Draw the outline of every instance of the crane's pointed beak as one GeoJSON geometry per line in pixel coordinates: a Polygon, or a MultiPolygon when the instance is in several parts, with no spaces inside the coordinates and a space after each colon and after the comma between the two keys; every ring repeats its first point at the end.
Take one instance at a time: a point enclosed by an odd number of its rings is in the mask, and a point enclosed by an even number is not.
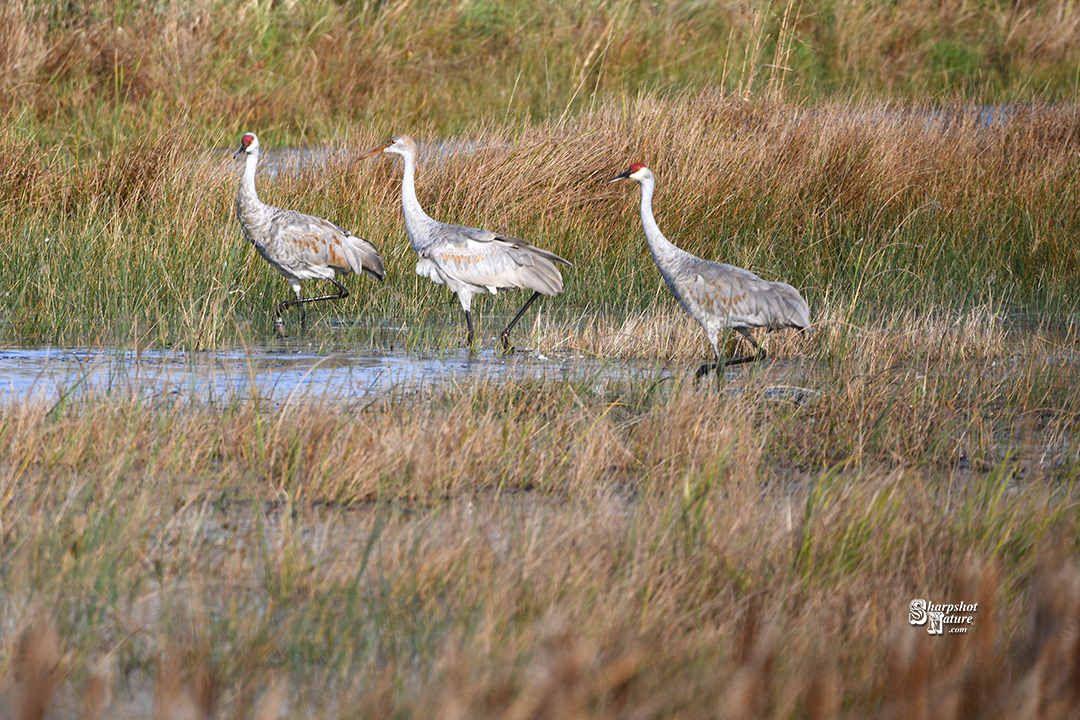
{"type": "Polygon", "coordinates": [[[240,147],[233,156],[234,159],[244,153],[248,146],[242,143],[240,147]]]}
{"type": "Polygon", "coordinates": [[[630,178],[631,172],[632,171],[628,170],[607,181],[609,185],[611,183],[630,178]]]}
{"type": "Polygon", "coordinates": [[[359,159],[365,159],[381,153],[385,151],[385,149],[393,144],[392,141],[388,141],[383,144],[373,149],[362,155],[361,155],[359,159]]]}

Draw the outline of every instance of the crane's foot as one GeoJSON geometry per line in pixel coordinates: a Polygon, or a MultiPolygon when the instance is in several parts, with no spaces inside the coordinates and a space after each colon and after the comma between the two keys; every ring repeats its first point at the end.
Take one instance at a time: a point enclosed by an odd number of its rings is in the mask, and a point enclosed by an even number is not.
{"type": "Polygon", "coordinates": [[[759,348],[757,354],[750,356],[729,359],[713,363],[706,363],[700,366],[695,374],[695,382],[698,382],[703,377],[714,371],[718,374],[718,379],[722,376],[722,372],[724,368],[745,364],[757,362],[766,359],[767,355],[764,349],[759,348]]]}
{"type": "Polygon", "coordinates": [[[715,373],[715,383],[718,390],[724,387],[726,380],[724,369],[726,365],[723,361],[715,363],[706,363],[700,366],[695,374],[694,383],[696,387],[701,381],[705,377],[711,372],[715,373]]]}
{"type": "Polygon", "coordinates": [[[504,332],[500,337],[500,342],[503,350],[503,354],[508,355],[513,354],[517,348],[510,344],[509,339],[507,333],[504,332]]]}
{"type": "Polygon", "coordinates": [[[699,367],[695,374],[695,383],[698,382],[712,371],[717,370],[717,363],[705,363],[699,367]]]}

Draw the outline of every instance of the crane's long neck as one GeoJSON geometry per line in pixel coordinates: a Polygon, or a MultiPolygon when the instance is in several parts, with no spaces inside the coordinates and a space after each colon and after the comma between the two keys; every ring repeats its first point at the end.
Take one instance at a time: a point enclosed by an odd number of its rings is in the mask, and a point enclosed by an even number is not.
{"type": "Polygon", "coordinates": [[[258,148],[255,151],[246,155],[245,167],[239,188],[237,203],[237,211],[241,221],[245,221],[245,216],[250,216],[253,212],[257,212],[263,205],[257,195],[255,184],[255,177],[259,154],[258,148]]]}
{"type": "Polygon", "coordinates": [[[425,246],[423,239],[431,234],[425,230],[436,222],[426,214],[419,203],[416,193],[415,186],[416,158],[414,152],[401,153],[404,161],[404,173],[401,191],[403,212],[406,228],[412,247],[418,251],[425,246]]]}
{"type": "Polygon", "coordinates": [[[641,190],[641,217],[644,233],[651,253],[659,268],[664,272],[678,259],[686,253],[668,240],[661,232],[654,217],[652,209],[652,201],[655,182],[650,176],[640,180],[641,190]]]}

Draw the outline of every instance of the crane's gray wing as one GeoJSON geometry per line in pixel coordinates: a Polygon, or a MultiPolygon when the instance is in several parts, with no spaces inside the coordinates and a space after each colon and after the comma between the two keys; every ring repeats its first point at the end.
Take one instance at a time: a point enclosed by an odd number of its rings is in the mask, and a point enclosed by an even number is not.
{"type": "Polygon", "coordinates": [[[731,265],[702,260],[694,265],[693,272],[684,273],[688,278],[682,291],[688,303],[695,303],[712,315],[724,319],[724,324],[734,327],[806,327],[810,324],[807,305],[796,290],[789,285],[766,281],[750,271],[731,265]]]}
{"type": "Polygon", "coordinates": [[[568,268],[572,268],[573,264],[549,251],[526,242],[520,238],[500,233],[457,225],[444,225],[443,229],[447,230],[447,241],[460,245],[469,241],[480,243],[500,243],[509,247],[528,250],[530,253],[564,265],[568,268]]]}
{"type": "Polygon", "coordinates": [[[272,241],[275,261],[300,278],[311,277],[332,277],[334,273],[365,272],[379,280],[383,279],[385,272],[382,258],[373,244],[326,220],[294,211],[277,209],[271,220],[268,247],[272,241]]]}
{"type": "Polygon", "coordinates": [[[559,256],[535,247],[522,240],[479,229],[460,226],[442,225],[433,234],[433,241],[426,246],[423,256],[436,266],[441,276],[473,286],[479,290],[493,293],[500,289],[529,288],[546,295],[558,294],[563,288],[561,273],[553,263],[570,264],[559,256]]]}

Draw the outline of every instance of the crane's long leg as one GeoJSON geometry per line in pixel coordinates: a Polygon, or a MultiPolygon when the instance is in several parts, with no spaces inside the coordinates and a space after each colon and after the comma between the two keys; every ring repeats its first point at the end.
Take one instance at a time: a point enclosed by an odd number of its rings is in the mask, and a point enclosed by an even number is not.
{"type": "Polygon", "coordinates": [[[510,347],[508,337],[510,332],[523,315],[535,300],[540,296],[540,292],[534,291],[533,295],[526,302],[502,332],[500,338],[504,351],[509,351],[510,347]]]}
{"type": "Polygon", "coordinates": [[[763,360],[767,357],[767,353],[753,338],[749,333],[748,329],[739,327],[734,329],[749,341],[756,352],[754,355],[731,359],[724,362],[724,366],[729,366],[753,362],[757,362],[763,360]]]}
{"type": "Polygon", "coordinates": [[[464,311],[467,327],[467,344],[471,349],[474,337],[474,328],[470,310],[464,311]]]}
{"type": "MultiPolygon", "coordinates": [[[[282,312],[287,308],[293,305],[310,303],[325,300],[335,300],[349,298],[349,292],[346,287],[333,278],[327,278],[338,288],[339,292],[335,294],[306,298],[298,298],[281,302],[275,310],[275,325],[281,332],[284,324],[282,317],[282,312]]],[[[306,324],[306,313],[301,306],[301,328],[306,324]]]]}
{"type": "Polygon", "coordinates": [[[750,342],[756,352],[752,355],[724,360],[717,355],[717,361],[714,363],[706,363],[699,367],[695,375],[695,382],[714,369],[718,374],[721,369],[725,367],[760,361],[766,359],[767,355],[766,351],[755,341],[746,328],[733,328],[750,342]]]}

